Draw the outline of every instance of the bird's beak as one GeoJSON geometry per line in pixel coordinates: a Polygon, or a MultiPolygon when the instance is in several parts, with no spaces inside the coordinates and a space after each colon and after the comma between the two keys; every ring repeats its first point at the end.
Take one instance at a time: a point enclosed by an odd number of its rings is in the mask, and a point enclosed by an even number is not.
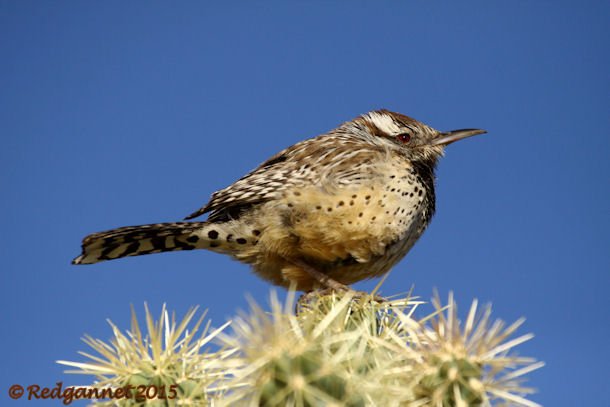
{"type": "Polygon", "coordinates": [[[441,145],[445,146],[459,140],[473,136],[481,134],[487,133],[487,131],[480,129],[462,129],[446,132],[440,133],[437,138],[431,141],[431,145],[441,145]]]}

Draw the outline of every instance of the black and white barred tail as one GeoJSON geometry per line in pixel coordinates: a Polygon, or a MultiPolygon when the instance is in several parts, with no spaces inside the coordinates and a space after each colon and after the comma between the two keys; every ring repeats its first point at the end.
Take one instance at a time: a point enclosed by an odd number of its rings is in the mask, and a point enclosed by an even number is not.
{"type": "Polygon", "coordinates": [[[71,262],[75,264],[90,264],[130,256],[134,256],[171,251],[188,250],[210,247],[202,241],[201,231],[211,226],[206,222],[177,222],[175,223],[163,223],[124,227],[107,231],[95,233],[85,237],[82,243],[82,253],[71,262]]]}

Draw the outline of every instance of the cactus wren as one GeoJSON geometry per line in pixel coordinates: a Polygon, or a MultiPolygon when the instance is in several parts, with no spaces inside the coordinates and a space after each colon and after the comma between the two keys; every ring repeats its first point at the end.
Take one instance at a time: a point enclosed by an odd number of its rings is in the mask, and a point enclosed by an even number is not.
{"type": "Polygon", "coordinates": [[[370,112],[344,124],[326,134],[300,142],[280,152],[228,187],[214,193],[207,204],[186,218],[191,219],[209,212],[207,221],[164,223],[125,227],[89,235],[82,241],[82,254],[73,260],[73,264],[89,264],[123,257],[179,250],[206,249],[229,255],[235,259],[251,265],[258,275],[274,284],[287,287],[294,284],[298,290],[309,291],[318,287],[344,287],[357,281],[382,275],[403,258],[427,227],[435,210],[434,169],[447,144],[486,131],[475,129],[440,132],[407,116],[385,110],[370,112]]]}

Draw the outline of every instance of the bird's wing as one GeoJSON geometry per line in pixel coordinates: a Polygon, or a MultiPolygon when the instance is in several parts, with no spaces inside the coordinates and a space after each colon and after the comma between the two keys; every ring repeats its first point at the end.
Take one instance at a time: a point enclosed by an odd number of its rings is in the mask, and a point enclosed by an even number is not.
{"type": "Polygon", "coordinates": [[[325,135],[300,142],[278,153],[228,187],[214,193],[206,205],[184,219],[191,219],[210,212],[208,220],[213,221],[223,221],[231,219],[236,219],[245,211],[256,205],[278,197],[288,188],[296,186],[317,183],[324,183],[326,179],[340,184],[342,179],[346,180],[358,175],[359,166],[353,164],[366,164],[375,152],[370,149],[357,149],[351,139],[334,136],[325,135]]]}
{"type": "Polygon", "coordinates": [[[207,204],[185,218],[186,219],[191,219],[211,211],[210,220],[217,220],[225,214],[235,219],[246,209],[256,204],[266,201],[275,197],[285,184],[284,178],[287,174],[288,166],[284,163],[288,160],[292,146],[278,153],[238,180],[231,185],[214,193],[207,204]]]}

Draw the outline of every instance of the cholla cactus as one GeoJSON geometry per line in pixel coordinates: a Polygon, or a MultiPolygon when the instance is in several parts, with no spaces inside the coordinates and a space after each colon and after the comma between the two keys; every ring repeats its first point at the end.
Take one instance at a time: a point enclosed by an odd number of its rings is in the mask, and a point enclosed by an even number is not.
{"type": "Polygon", "coordinates": [[[527,400],[520,395],[533,393],[533,389],[521,386],[523,375],[544,365],[540,362],[536,363],[534,359],[512,355],[508,352],[516,346],[532,338],[532,333],[507,341],[507,340],[525,320],[520,319],[505,329],[501,320],[490,323],[491,307],[487,306],[481,313],[477,313],[478,302],[474,299],[463,327],[457,317],[457,306],[451,293],[444,314],[438,295],[432,300],[437,312],[428,324],[420,322],[421,328],[418,332],[418,341],[414,346],[423,358],[414,366],[421,378],[414,390],[418,397],[429,401],[431,406],[458,406],[489,405],[501,403],[508,403],[512,405],[537,406],[537,404],[527,400]]]}
{"type": "Polygon", "coordinates": [[[464,324],[458,320],[456,306],[451,295],[444,308],[436,296],[433,301],[435,312],[422,319],[415,318],[414,313],[423,303],[410,296],[401,299],[380,301],[374,296],[355,296],[351,293],[313,295],[298,304],[296,314],[293,291],[283,304],[272,293],[270,313],[251,301],[251,311],[234,318],[230,334],[222,327],[189,346],[193,334],[186,333],[183,341],[178,339],[193,316],[192,311],[178,327],[172,322],[168,341],[168,317],[164,310],[162,321],[156,326],[146,311],[150,340],[143,340],[136,322],[127,338],[113,325],[115,337],[112,347],[89,337],[85,341],[107,359],[85,355],[93,361],[89,363],[61,362],[82,369],[76,372],[95,375],[104,384],[124,385],[136,379],[150,383],[183,384],[179,404],[206,405],[294,406],[488,406],[501,404],[537,406],[523,397],[532,391],[520,384],[523,375],[543,365],[531,359],[514,356],[510,352],[513,347],[531,338],[529,334],[508,341],[522,320],[506,328],[500,320],[490,325],[490,307],[479,314],[474,300],[464,324]],[[220,342],[223,350],[213,353],[200,353],[213,336],[220,342]],[[165,351],[160,343],[164,322],[166,329],[165,351]]]}
{"type": "MultiPolygon", "coordinates": [[[[166,392],[172,387],[176,393],[153,398],[159,402],[175,404],[174,400],[180,400],[180,405],[206,405],[223,392],[214,389],[214,385],[223,380],[224,368],[224,361],[233,351],[226,349],[211,353],[206,347],[229,323],[212,331],[209,322],[205,325],[196,340],[206,312],[193,324],[197,308],[190,309],[178,325],[174,314],[170,319],[164,304],[158,322],[155,322],[145,303],[147,335],[143,335],[134,311],[132,310],[131,329],[125,334],[109,320],[114,336],[109,343],[87,336],[82,340],[100,355],[94,355],[83,352],[78,352],[90,361],[85,363],[58,360],[58,363],[76,368],[67,372],[94,376],[96,380],[92,387],[97,388],[124,388],[128,386],[153,386],[166,392]]],[[[143,398],[137,399],[135,390],[131,399],[124,398],[104,401],[91,399],[99,405],[142,405],[155,400],[143,398]]]]}
{"type": "Polygon", "coordinates": [[[359,383],[352,378],[354,370],[366,370],[368,361],[364,358],[355,358],[366,346],[360,331],[367,325],[375,324],[375,318],[365,318],[361,328],[355,318],[350,318],[351,311],[357,308],[357,302],[347,293],[342,299],[333,294],[315,299],[312,308],[302,310],[296,317],[291,311],[294,307],[294,295],[290,295],[283,308],[274,293],[271,297],[271,313],[265,313],[257,304],[251,303],[251,314],[239,317],[233,322],[234,335],[222,338],[226,345],[241,350],[234,358],[235,364],[231,372],[234,379],[230,386],[235,390],[222,401],[228,405],[310,406],[314,405],[337,406],[349,405],[364,406],[365,400],[355,387],[359,383]]]}
{"type": "Polygon", "coordinates": [[[230,338],[223,337],[226,344],[240,350],[233,360],[240,360],[242,368],[232,370],[234,389],[225,400],[232,404],[283,406],[339,405],[356,406],[485,406],[504,401],[514,405],[537,406],[521,396],[532,391],[521,386],[517,378],[543,365],[528,358],[521,358],[508,354],[509,349],[533,337],[527,335],[505,342],[523,321],[519,321],[504,330],[500,320],[489,326],[490,308],[477,317],[477,301],[473,303],[463,328],[457,318],[456,306],[451,295],[447,307],[442,307],[437,297],[433,300],[437,312],[418,321],[412,314],[423,303],[409,297],[398,300],[379,302],[372,297],[354,297],[348,293],[341,296],[332,294],[312,299],[294,316],[290,311],[293,302],[290,297],[283,308],[273,295],[271,303],[271,313],[267,314],[254,304],[248,316],[238,318],[234,324],[234,335],[230,338]]]}

